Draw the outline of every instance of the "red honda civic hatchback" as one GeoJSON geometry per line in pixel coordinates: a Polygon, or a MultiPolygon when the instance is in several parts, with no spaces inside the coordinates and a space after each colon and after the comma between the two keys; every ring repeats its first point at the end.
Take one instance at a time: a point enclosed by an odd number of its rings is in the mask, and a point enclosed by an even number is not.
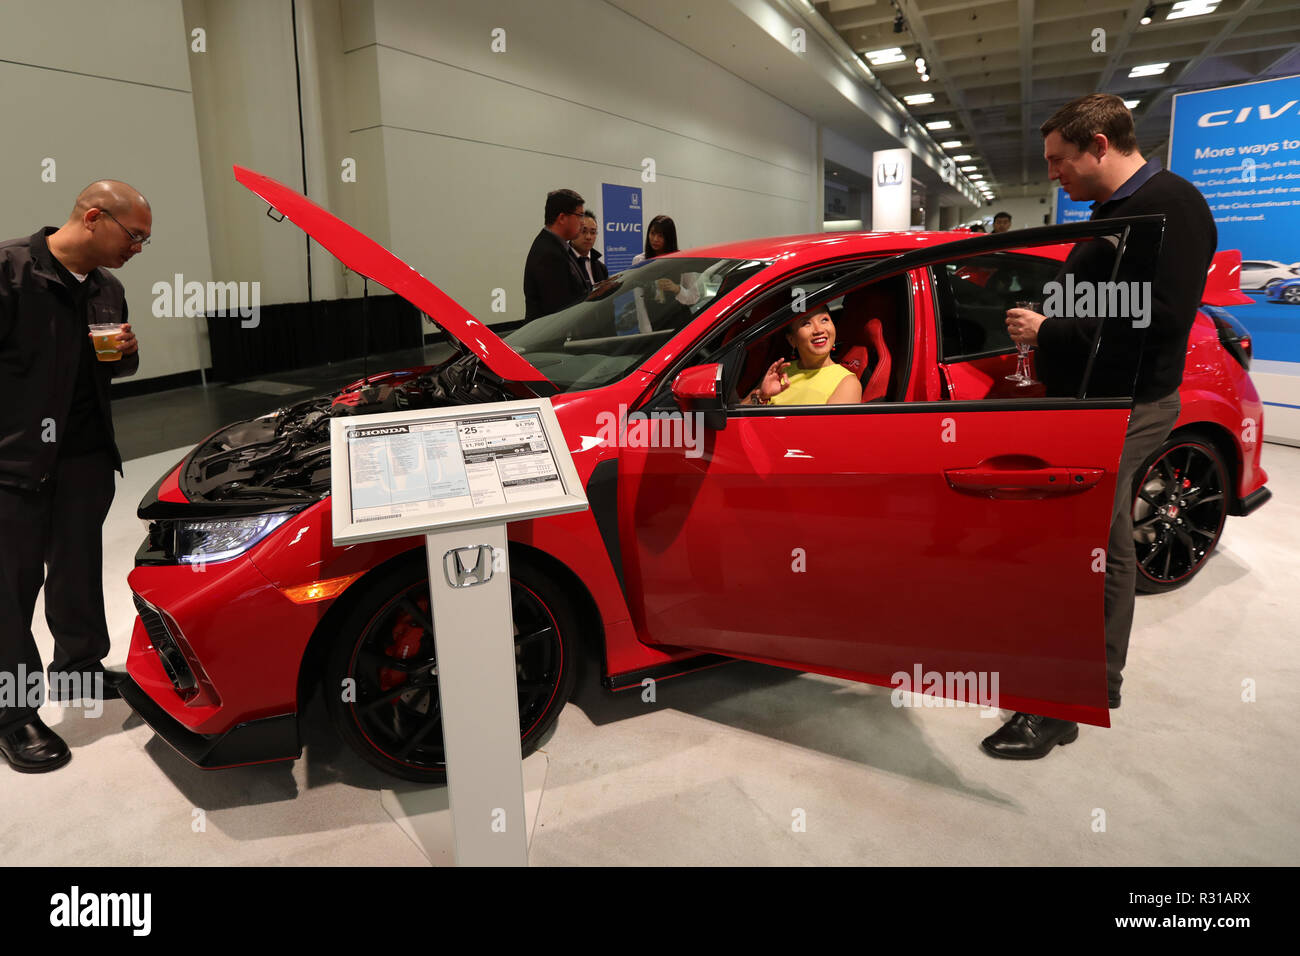
{"type": "MultiPolygon", "coordinates": [[[[1148,279],[1163,229],[1162,216],[1072,224],[972,238],[958,233],[823,234],[747,241],[660,257],[599,284],[584,300],[500,338],[392,254],[291,189],[238,166],[235,177],[354,270],[411,301],[460,344],[461,354],[437,366],[385,373],[212,434],[158,481],[139,506],[150,531],[128,579],[138,608],[122,695],[159,735],[196,765],[210,769],[299,757],[299,713],[319,685],[339,734],[368,762],[400,778],[437,781],[445,771],[423,536],[337,547],[331,541],[329,421],[335,416],[542,396],[551,400],[590,502],[590,510],[509,525],[521,744],[529,754],[571,696],[583,658],[598,660],[604,686],[618,691],[739,658],[891,687],[898,673],[998,674],[1001,706],[1108,727],[1103,630],[1103,565],[1116,470],[1132,397],[1090,391],[1092,365],[1119,360],[1132,314],[1105,316],[1077,392],[1063,398],[1006,379],[1018,361],[1003,320],[1017,300],[1042,300],[1075,242],[1108,243],[1128,280],[1148,279]],[[836,359],[860,377],[863,401],[849,405],[758,406],[739,403],[774,360],[790,356],[784,330],[795,313],[824,305],[835,323],[836,359]]],[[[1189,342],[1179,422],[1132,488],[1141,583],[1148,591],[1182,585],[1208,560],[1228,515],[1247,515],[1269,498],[1259,457],[1263,407],[1249,376],[1250,337],[1222,306],[1247,300],[1237,290],[1238,253],[1217,256],[1189,342]]],[[[955,682],[943,692],[974,703],[974,683],[955,682]]]]}

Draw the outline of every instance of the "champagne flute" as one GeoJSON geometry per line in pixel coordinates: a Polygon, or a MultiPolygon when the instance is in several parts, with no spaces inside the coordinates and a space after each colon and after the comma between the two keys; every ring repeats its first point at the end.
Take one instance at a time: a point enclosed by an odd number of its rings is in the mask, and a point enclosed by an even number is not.
{"type": "MultiPolygon", "coordinates": [[[[1015,382],[1019,387],[1029,386],[1039,384],[1029,373],[1027,357],[1031,347],[1028,343],[1017,342],[1017,367],[1015,372],[1006,376],[1006,380],[1015,382]]],[[[1023,309],[1037,313],[1041,313],[1042,303],[1038,301],[1028,300],[1022,300],[1015,303],[1016,308],[1023,309]]]]}

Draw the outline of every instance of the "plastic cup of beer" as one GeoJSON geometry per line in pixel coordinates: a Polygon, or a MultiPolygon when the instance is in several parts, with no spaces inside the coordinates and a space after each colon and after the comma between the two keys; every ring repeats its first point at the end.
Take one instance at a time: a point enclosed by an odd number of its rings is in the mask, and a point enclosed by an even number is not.
{"type": "Polygon", "coordinates": [[[113,362],[122,360],[122,353],[116,349],[117,340],[122,330],[122,324],[90,324],[89,329],[97,359],[102,362],[113,362]]]}

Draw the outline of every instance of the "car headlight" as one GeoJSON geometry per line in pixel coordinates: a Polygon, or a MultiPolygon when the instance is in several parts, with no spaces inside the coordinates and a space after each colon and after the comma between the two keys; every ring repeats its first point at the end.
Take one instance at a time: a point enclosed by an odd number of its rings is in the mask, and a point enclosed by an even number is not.
{"type": "Polygon", "coordinates": [[[174,552],[178,562],[191,564],[220,561],[235,557],[245,552],[292,516],[293,512],[280,512],[240,518],[176,522],[174,552]]]}

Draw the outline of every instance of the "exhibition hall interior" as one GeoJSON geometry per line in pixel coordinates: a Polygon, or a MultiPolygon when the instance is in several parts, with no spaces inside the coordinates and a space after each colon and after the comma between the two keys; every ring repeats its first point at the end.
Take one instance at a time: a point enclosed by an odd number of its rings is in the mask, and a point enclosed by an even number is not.
{"type": "Polygon", "coordinates": [[[52,0],[2,4],[0,83],[14,91],[0,174],[0,861],[9,866],[1280,866],[1300,861],[1297,603],[1300,527],[1300,15],[1296,0],[52,0]]]}

